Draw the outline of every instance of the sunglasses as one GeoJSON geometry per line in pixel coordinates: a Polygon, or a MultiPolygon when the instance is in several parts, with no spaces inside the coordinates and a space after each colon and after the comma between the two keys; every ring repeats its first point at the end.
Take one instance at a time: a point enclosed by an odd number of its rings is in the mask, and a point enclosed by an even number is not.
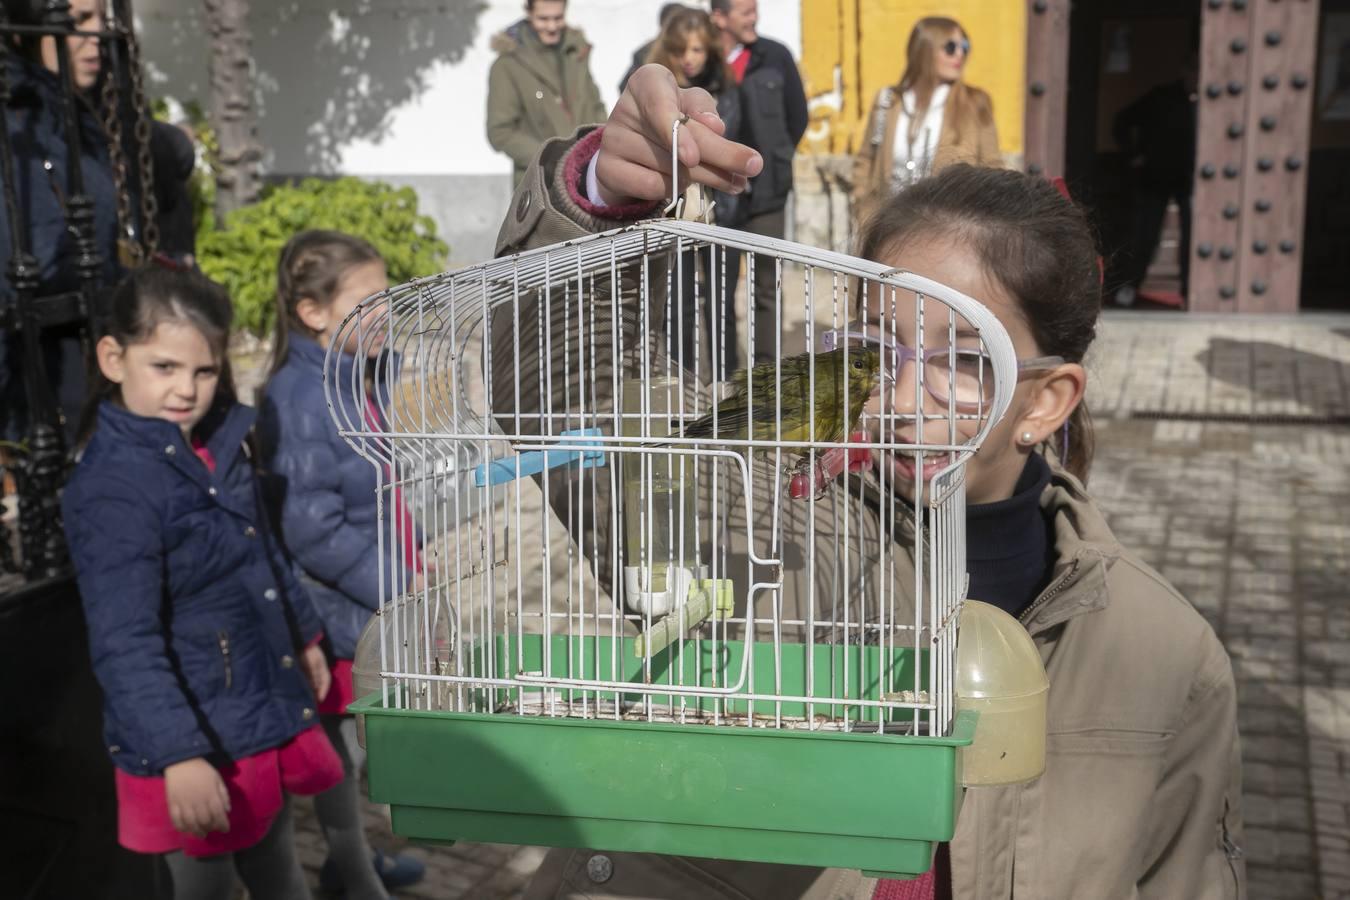
{"type": "Polygon", "coordinates": [[[959,41],[952,39],[941,46],[942,51],[948,56],[955,56],[959,48],[963,56],[968,56],[971,51],[971,42],[967,39],[963,39],[959,41]]]}

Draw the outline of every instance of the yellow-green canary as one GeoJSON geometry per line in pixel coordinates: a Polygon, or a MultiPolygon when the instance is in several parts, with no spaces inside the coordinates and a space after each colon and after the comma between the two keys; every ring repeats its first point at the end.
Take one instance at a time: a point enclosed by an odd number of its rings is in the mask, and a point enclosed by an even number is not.
{"type": "Polygon", "coordinates": [[[698,438],[836,442],[844,440],[857,422],[880,377],[880,355],[873,349],[849,347],[847,351],[847,374],[845,379],[845,348],[814,354],[814,407],[808,402],[812,389],[810,353],[782,360],[780,364],[766,363],[732,374],[732,394],[718,404],[716,426],[711,412],[685,426],[683,437],[698,438]],[[814,412],[815,434],[811,434],[810,417],[814,412]],[[753,434],[749,434],[752,417],[749,402],[753,402],[753,434]]]}

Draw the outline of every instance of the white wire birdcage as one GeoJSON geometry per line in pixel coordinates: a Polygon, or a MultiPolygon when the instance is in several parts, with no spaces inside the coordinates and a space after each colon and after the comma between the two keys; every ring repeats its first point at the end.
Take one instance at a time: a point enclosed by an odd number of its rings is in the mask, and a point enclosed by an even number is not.
{"type": "MultiPolygon", "coordinates": [[[[655,220],[408,283],[371,297],[349,317],[332,346],[354,352],[359,365],[339,384],[338,350],[330,350],[326,392],[340,431],[377,468],[384,515],[382,608],[365,647],[378,663],[378,694],[361,707],[367,712],[438,716],[463,731],[467,723],[620,723],[672,733],[762,733],[937,738],[953,735],[955,619],[965,592],[964,465],[1010,403],[1017,365],[1006,331],[980,303],[929,279],[858,259],[691,221],[655,220]],[[748,383],[750,426],[739,435],[717,425],[739,402],[713,376],[722,328],[736,328],[735,298],[716,276],[740,254],[747,321],[736,344],[743,359],[771,359],[748,383]],[[758,269],[773,267],[773,329],[755,326],[751,295],[758,269]],[[947,348],[911,365],[891,347],[947,348]],[[864,383],[844,377],[859,358],[877,369],[864,383]],[[864,407],[856,424],[822,409],[864,407]],[[679,314],[689,304],[715,310],[709,320],[679,314]],[[406,506],[417,525],[415,533],[397,525],[406,506]],[[804,420],[791,398],[806,398],[804,420]]],[[[415,836],[568,843],[527,827],[467,834],[462,815],[454,824],[407,826],[415,836]]],[[[624,730],[613,764],[634,774],[634,792],[652,783],[624,730]]],[[[405,804],[484,810],[510,801],[429,800],[423,788],[405,804]]],[[[623,850],[628,830],[571,839],[623,850]]],[[[476,762],[487,772],[505,756],[527,759],[496,745],[476,762]]],[[[862,861],[860,867],[899,872],[923,869],[862,861]]],[[[380,750],[371,747],[372,796],[377,789],[380,750]]],[[[544,812],[583,818],[591,814],[568,807],[544,812]]],[[[667,849],[700,855],[697,842],[667,849]]]]}

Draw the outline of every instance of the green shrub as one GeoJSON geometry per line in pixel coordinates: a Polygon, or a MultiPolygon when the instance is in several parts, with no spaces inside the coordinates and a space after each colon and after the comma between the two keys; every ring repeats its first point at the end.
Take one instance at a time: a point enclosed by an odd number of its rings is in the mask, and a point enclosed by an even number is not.
{"type": "Polygon", "coordinates": [[[369,240],[384,258],[393,284],[442,271],[447,266],[448,246],[437,236],[434,221],[418,212],[417,196],[411,188],[397,189],[387,184],[346,177],[334,180],[306,179],[297,184],[268,187],[258,202],[231,212],[218,230],[204,230],[198,237],[197,258],[202,270],[227,288],[234,303],[237,326],[262,337],[270,332],[274,319],[276,268],[281,248],[295,233],[309,229],[334,229],[369,240]]]}

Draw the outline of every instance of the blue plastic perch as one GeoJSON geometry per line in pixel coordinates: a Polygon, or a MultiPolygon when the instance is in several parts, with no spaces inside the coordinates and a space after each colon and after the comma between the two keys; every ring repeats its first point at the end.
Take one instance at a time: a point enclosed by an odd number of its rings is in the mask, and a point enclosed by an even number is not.
{"type": "MultiPolygon", "coordinates": [[[[545,451],[531,451],[476,466],[474,472],[474,484],[479,487],[508,483],[519,478],[537,475],[545,470],[580,462],[580,468],[605,466],[605,455],[598,441],[568,440],[567,443],[596,449],[564,449],[545,451]]],[[[597,428],[563,431],[560,438],[573,439],[600,436],[601,431],[597,428]]]]}

